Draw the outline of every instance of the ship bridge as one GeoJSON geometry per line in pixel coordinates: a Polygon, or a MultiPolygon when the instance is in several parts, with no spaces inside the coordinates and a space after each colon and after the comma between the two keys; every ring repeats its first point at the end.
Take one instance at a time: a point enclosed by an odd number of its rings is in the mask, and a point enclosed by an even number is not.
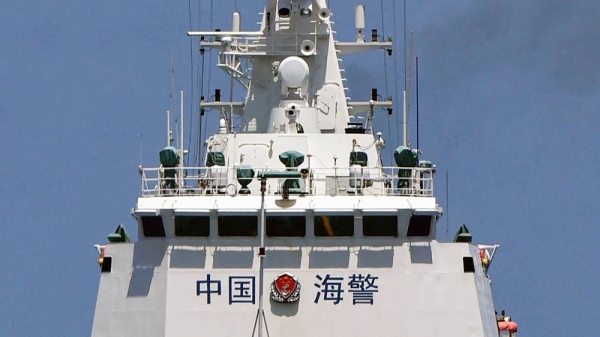
{"type": "Polygon", "coordinates": [[[367,160],[361,168],[369,173],[351,176],[352,165],[326,167],[302,161],[297,154],[295,169],[281,164],[268,167],[234,166],[222,170],[223,174],[210,178],[212,168],[229,157],[226,151],[223,155],[208,156],[209,165],[198,168],[177,168],[191,173],[183,179],[165,173],[165,168],[142,169],[142,193],[132,213],[139,225],[137,243],[120,242],[121,236],[103,248],[102,272],[93,336],[196,336],[200,333],[222,336],[258,336],[258,329],[264,329],[263,336],[358,336],[373,335],[432,336],[498,336],[491,298],[481,295],[490,292],[490,285],[476,245],[436,242],[436,223],[442,212],[432,195],[434,167],[371,167],[367,158],[349,151],[347,160],[362,158],[367,160]]]}
{"type": "Polygon", "coordinates": [[[248,196],[211,198],[192,196],[140,198],[139,208],[132,211],[139,224],[139,242],[110,243],[104,247],[101,280],[93,336],[197,336],[201,331],[220,336],[256,336],[261,324],[267,336],[358,336],[373,335],[432,336],[497,336],[497,328],[492,304],[484,294],[490,291],[490,284],[479,258],[478,247],[465,243],[439,243],[435,239],[438,210],[431,199],[405,196],[388,196],[377,198],[358,196],[318,196],[290,195],[287,200],[281,195],[265,196],[261,207],[261,196],[248,196]]]}
{"type": "Polygon", "coordinates": [[[411,148],[408,135],[410,93],[404,92],[403,121],[403,143],[393,151],[393,162],[383,158],[386,145],[383,135],[375,130],[373,121],[379,114],[392,115],[393,98],[380,96],[374,87],[368,101],[354,101],[348,95],[340,55],[376,49],[391,56],[392,39],[380,38],[373,29],[370,42],[365,41],[365,9],[361,4],[355,11],[356,42],[335,41],[332,16],[325,0],[266,0],[259,31],[240,31],[240,14],[234,12],[231,31],[188,32],[189,36],[200,37],[200,51],[218,50],[217,65],[248,91],[243,102],[223,102],[218,88],[213,97],[202,97],[199,112],[200,127],[205,113],[218,113],[218,133],[193,142],[205,146],[198,150],[184,149],[183,94],[177,148],[173,144],[170,113],[167,125],[167,146],[160,151],[158,167],[139,167],[142,191],[132,212],[138,227],[138,241],[133,244],[122,226],[108,236],[109,244],[96,246],[100,252],[101,276],[92,337],[194,337],[198,336],[307,337],[324,336],[495,337],[499,334],[487,272],[493,256],[473,245],[466,230],[451,244],[436,241],[437,221],[443,214],[434,197],[435,165],[425,159],[419,149],[411,148]]]}

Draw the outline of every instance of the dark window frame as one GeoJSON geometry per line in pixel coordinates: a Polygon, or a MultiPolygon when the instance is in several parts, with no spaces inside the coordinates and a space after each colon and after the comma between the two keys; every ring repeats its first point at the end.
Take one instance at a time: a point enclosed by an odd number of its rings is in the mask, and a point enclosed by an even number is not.
{"type": "Polygon", "coordinates": [[[354,225],[355,218],[353,214],[343,213],[337,213],[330,214],[320,213],[314,215],[313,220],[313,232],[315,237],[320,238],[348,238],[356,236],[354,225]],[[334,218],[336,220],[342,220],[342,219],[346,221],[350,220],[352,226],[346,226],[340,223],[331,224],[334,231],[338,231],[350,229],[347,233],[342,233],[342,235],[335,234],[333,235],[328,235],[325,228],[324,223],[320,223],[321,220],[324,217],[334,218]]]}
{"type": "Polygon", "coordinates": [[[429,237],[431,234],[433,215],[412,215],[409,222],[407,229],[407,234],[406,232],[407,237],[429,237]],[[425,226],[425,220],[428,225],[425,226]],[[428,220],[424,219],[427,218],[428,220]]]}
{"type": "Polygon", "coordinates": [[[154,216],[142,216],[140,220],[142,224],[142,233],[144,237],[149,238],[157,238],[166,237],[166,234],[163,217],[159,215],[154,216]]]}
{"type": "MultiPolygon", "coordinates": [[[[362,230],[363,236],[368,237],[398,237],[399,233],[398,218],[398,214],[363,214],[362,219],[362,230]],[[365,219],[375,219],[376,218],[384,218],[386,219],[393,218],[393,226],[389,226],[393,228],[388,234],[374,234],[368,233],[368,230],[373,230],[368,228],[371,224],[365,223],[365,219]]],[[[380,224],[376,225],[380,229],[386,227],[380,224]]],[[[385,226],[391,225],[386,223],[385,226]]]]}
{"type": "Polygon", "coordinates": [[[464,273],[475,273],[476,271],[475,266],[475,262],[473,257],[471,256],[464,256],[463,259],[463,269],[464,273]]]}
{"type": "Polygon", "coordinates": [[[174,232],[176,237],[210,237],[210,224],[211,222],[210,215],[206,214],[207,215],[176,215],[174,218],[174,232]],[[196,219],[203,221],[200,223],[182,223],[182,221],[186,219],[196,219]],[[186,226],[193,227],[191,235],[181,232],[182,231],[189,230],[186,226]],[[193,230],[200,231],[200,235],[192,235],[195,234],[199,234],[193,230]]]}
{"type": "Polygon", "coordinates": [[[290,214],[290,215],[279,213],[267,213],[265,223],[265,236],[273,238],[302,238],[306,237],[306,215],[302,214],[290,214]],[[284,219],[288,217],[292,221],[291,225],[294,226],[298,225],[301,221],[302,225],[297,228],[289,229],[289,233],[284,233],[281,235],[275,235],[279,233],[273,233],[273,231],[281,230],[281,228],[277,228],[277,226],[282,224],[275,224],[269,221],[277,219],[284,219]]]}
{"type": "Polygon", "coordinates": [[[101,265],[101,272],[104,273],[110,273],[112,270],[112,257],[106,256],[105,256],[101,265]]]}
{"type": "Polygon", "coordinates": [[[230,238],[253,238],[258,236],[259,231],[258,220],[259,218],[257,214],[246,214],[236,215],[232,214],[230,215],[225,214],[221,215],[218,215],[217,222],[217,233],[219,237],[230,238]],[[233,231],[234,226],[238,226],[240,227],[245,226],[248,231],[253,234],[229,234],[225,231],[233,231]],[[231,221],[239,221],[243,224],[235,224],[225,223],[221,221],[228,218],[231,221]],[[244,220],[250,220],[251,218],[255,219],[253,223],[243,223],[244,220]],[[231,228],[223,228],[228,226],[231,228]]]}

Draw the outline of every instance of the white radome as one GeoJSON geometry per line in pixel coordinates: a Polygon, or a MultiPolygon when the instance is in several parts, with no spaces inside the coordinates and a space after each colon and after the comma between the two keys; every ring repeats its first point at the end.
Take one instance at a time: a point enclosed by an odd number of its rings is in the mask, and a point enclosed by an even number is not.
{"type": "Polygon", "coordinates": [[[282,84],[288,88],[298,88],[302,87],[307,80],[309,75],[309,67],[307,63],[301,58],[296,56],[292,56],[284,59],[280,64],[278,70],[278,74],[282,84]]]}

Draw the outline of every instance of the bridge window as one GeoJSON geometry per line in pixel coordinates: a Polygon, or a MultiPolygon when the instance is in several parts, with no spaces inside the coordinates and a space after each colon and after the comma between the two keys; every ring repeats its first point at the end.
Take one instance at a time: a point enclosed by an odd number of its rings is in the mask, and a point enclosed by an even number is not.
{"type": "Polygon", "coordinates": [[[383,216],[380,215],[376,216],[363,216],[363,235],[369,237],[375,236],[396,237],[398,236],[398,221],[397,216],[393,215],[389,216],[383,216]]]}
{"type": "Polygon", "coordinates": [[[470,257],[463,257],[463,267],[464,273],[474,273],[475,271],[474,258],[469,256],[470,257]]]}
{"type": "Polygon", "coordinates": [[[101,272],[104,273],[110,273],[112,269],[112,257],[104,257],[101,266],[101,272]]]}
{"type": "Polygon", "coordinates": [[[266,216],[266,235],[270,237],[305,237],[306,233],[306,221],[304,216],[266,216]]]}
{"type": "Polygon", "coordinates": [[[254,237],[258,235],[258,216],[219,216],[218,221],[218,232],[219,236],[230,237],[254,237]]]}
{"type": "Polygon", "coordinates": [[[182,237],[208,237],[210,232],[210,216],[175,216],[175,235],[182,237]]]}
{"type": "Polygon", "coordinates": [[[432,216],[428,215],[415,215],[411,216],[407,232],[407,237],[425,237],[430,235],[431,227],[432,216]]]}
{"type": "Polygon", "coordinates": [[[141,219],[142,223],[142,227],[143,233],[145,237],[165,237],[166,235],[163,223],[162,216],[142,216],[141,219]]]}
{"type": "Polygon", "coordinates": [[[315,236],[320,237],[349,237],[354,236],[354,215],[339,215],[335,216],[327,215],[315,215],[314,220],[314,232],[315,236]]]}

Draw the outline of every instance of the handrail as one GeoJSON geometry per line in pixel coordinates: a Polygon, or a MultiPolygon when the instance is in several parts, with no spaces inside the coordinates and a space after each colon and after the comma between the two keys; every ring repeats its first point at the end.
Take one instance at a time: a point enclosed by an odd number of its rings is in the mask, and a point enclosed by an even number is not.
{"type": "MultiPolygon", "coordinates": [[[[417,167],[410,168],[388,167],[356,167],[306,168],[299,167],[300,176],[297,180],[295,175],[269,181],[268,195],[280,195],[285,188],[290,189],[289,194],[315,195],[337,195],[358,196],[362,195],[389,196],[432,197],[434,169],[417,167]]],[[[214,166],[212,167],[195,167],[171,168],[159,167],[141,169],[141,197],[148,197],[187,195],[207,196],[234,195],[240,193],[260,196],[260,186],[259,175],[268,172],[283,172],[287,168],[251,168],[254,172],[251,179],[244,176],[238,177],[238,170],[248,167],[230,167],[214,166]],[[239,181],[247,185],[246,189],[239,181]]]]}

